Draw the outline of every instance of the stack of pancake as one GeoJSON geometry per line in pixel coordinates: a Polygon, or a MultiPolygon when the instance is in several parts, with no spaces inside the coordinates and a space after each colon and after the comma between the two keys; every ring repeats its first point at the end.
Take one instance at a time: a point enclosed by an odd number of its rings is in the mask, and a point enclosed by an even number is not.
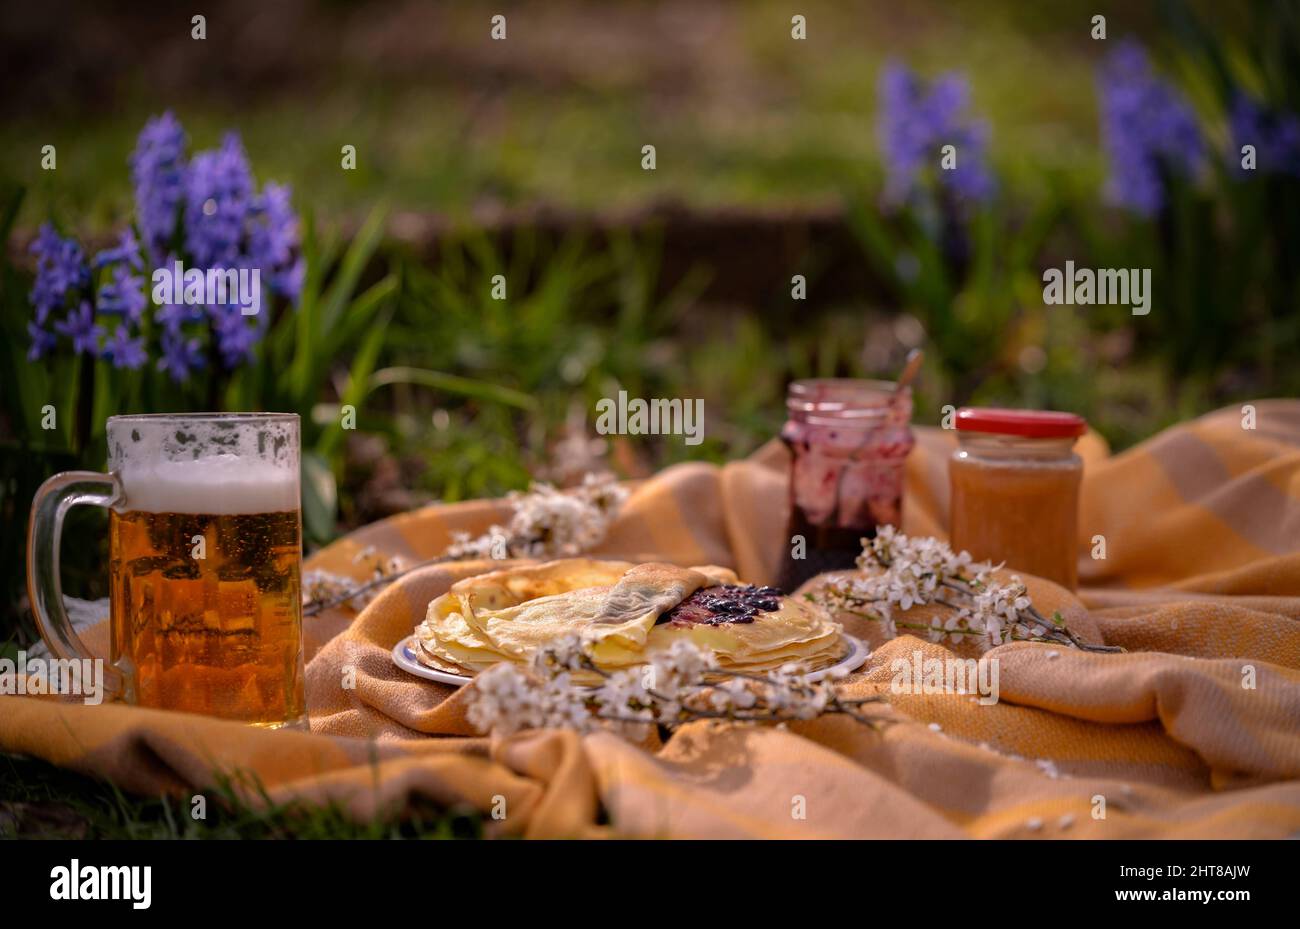
{"type": "Polygon", "coordinates": [[[741,585],[732,571],[714,566],[687,568],[658,563],[640,564],[577,558],[502,570],[462,580],[429,604],[426,619],[416,628],[417,655],[422,664],[453,673],[471,675],[502,661],[526,663],[541,645],[577,632],[596,667],[609,671],[642,664],[683,638],[713,652],[721,669],[762,672],[796,661],[811,671],[834,664],[848,652],[839,626],[814,604],[792,600],[773,589],[741,585]]]}

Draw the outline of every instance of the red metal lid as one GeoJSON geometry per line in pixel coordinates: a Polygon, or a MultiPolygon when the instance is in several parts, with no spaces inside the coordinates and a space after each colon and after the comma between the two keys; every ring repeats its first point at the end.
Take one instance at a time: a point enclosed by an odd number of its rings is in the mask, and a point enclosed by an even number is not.
{"type": "Polygon", "coordinates": [[[1087,424],[1083,418],[1071,413],[1052,411],[1040,411],[997,408],[961,408],[956,412],[955,425],[959,431],[991,433],[1037,438],[1055,438],[1076,437],[1086,432],[1087,424]]]}

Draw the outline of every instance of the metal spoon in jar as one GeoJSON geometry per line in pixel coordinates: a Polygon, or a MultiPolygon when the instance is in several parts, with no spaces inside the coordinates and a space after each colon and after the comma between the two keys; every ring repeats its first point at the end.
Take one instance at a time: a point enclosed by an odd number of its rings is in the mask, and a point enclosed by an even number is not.
{"type": "MultiPolygon", "coordinates": [[[[923,359],[923,352],[919,349],[913,348],[906,357],[904,366],[896,382],[894,397],[898,396],[903,390],[909,386],[919,372],[923,359]]],[[[840,507],[842,486],[848,467],[848,461],[853,459],[864,449],[873,436],[869,432],[863,439],[861,444],[851,453],[840,471],[836,481],[834,504],[832,511],[832,518],[840,523],[840,507]]]]}

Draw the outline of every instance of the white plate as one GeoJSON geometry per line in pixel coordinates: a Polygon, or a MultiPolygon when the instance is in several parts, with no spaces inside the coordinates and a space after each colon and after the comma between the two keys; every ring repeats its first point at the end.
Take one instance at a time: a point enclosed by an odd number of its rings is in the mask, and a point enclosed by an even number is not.
{"type": "Polygon", "coordinates": [[[413,648],[417,636],[411,635],[399,641],[392,650],[392,656],[395,664],[400,668],[420,678],[459,687],[471,682],[471,677],[438,670],[419,663],[413,648]]]}
{"type": "MultiPolygon", "coordinates": [[[[472,682],[472,677],[443,671],[428,667],[419,662],[413,649],[415,636],[411,635],[398,642],[392,650],[392,657],[396,665],[411,674],[424,679],[459,687],[472,682]]],[[[814,682],[822,679],[838,669],[853,671],[862,665],[870,655],[870,651],[864,642],[850,635],[842,634],[850,649],[848,654],[836,664],[808,674],[807,679],[814,682]]]]}

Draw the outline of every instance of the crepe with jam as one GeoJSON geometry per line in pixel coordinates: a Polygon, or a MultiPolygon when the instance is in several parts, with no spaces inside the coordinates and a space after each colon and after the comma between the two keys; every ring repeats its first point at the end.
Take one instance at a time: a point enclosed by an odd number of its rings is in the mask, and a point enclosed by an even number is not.
{"type": "Polygon", "coordinates": [[[732,570],[713,566],[685,568],[664,564],[567,559],[533,566],[511,568],[461,580],[430,604],[425,621],[416,628],[417,653],[423,664],[454,673],[473,674],[501,661],[527,662],[540,645],[569,634],[579,633],[595,665],[608,671],[640,664],[684,638],[714,652],[721,668],[764,672],[796,660],[810,669],[831,665],[846,653],[840,626],[814,605],[789,598],[774,588],[740,584],[732,570]]]}

